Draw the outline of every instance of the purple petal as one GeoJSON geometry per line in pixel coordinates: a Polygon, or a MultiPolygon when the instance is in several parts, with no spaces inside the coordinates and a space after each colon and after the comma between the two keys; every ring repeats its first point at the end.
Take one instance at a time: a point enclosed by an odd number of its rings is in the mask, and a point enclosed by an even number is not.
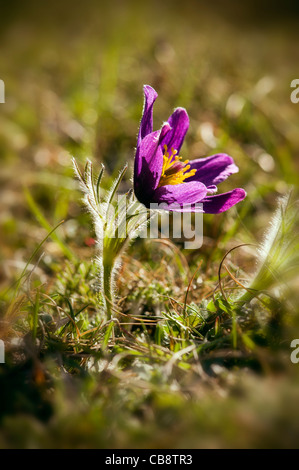
{"type": "Polygon", "coordinates": [[[135,158],[134,173],[134,189],[137,199],[146,205],[151,198],[153,192],[157,187],[159,183],[162,171],[163,163],[163,155],[162,148],[160,144],[162,138],[170,131],[170,127],[167,122],[160,130],[151,133],[144,137],[137,149],[135,158]]]}
{"type": "Polygon", "coordinates": [[[246,193],[244,189],[238,188],[229,192],[217,195],[207,196],[201,201],[203,205],[203,212],[213,214],[221,213],[229,209],[236,204],[241,201],[246,197],[246,193]]]}
{"type": "Polygon", "coordinates": [[[169,149],[173,148],[179,153],[180,150],[189,127],[189,118],[187,112],[184,108],[177,108],[170,117],[168,121],[172,129],[172,131],[168,133],[161,143],[162,146],[166,144],[169,149]]]}
{"type": "Polygon", "coordinates": [[[213,185],[217,185],[229,177],[230,175],[239,171],[238,167],[234,163],[233,159],[229,155],[223,154],[217,154],[206,158],[202,158],[195,160],[189,162],[191,169],[195,169],[197,170],[195,174],[187,179],[187,181],[198,181],[203,182],[207,186],[213,185]]]}
{"type": "Polygon", "coordinates": [[[134,183],[140,185],[145,184],[146,186],[150,186],[151,190],[155,189],[159,182],[161,176],[163,163],[163,155],[161,147],[159,144],[159,140],[160,130],[148,134],[141,142],[136,152],[134,174],[134,183]]]}
{"type": "Polygon", "coordinates": [[[165,123],[160,130],[155,131],[149,134],[142,139],[140,143],[137,147],[136,152],[134,166],[134,176],[137,180],[142,177],[142,173],[144,169],[145,163],[148,169],[152,172],[157,171],[156,166],[158,161],[159,166],[158,170],[159,175],[157,177],[159,182],[161,175],[163,162],[163,158],[158,158],[157,155],[163,154],[162,149],[161,142],[163,139],[171,129],[168,123],[165,123]],[[156,161],[156,156],[158,160],[156,161]]]}
{"type": "Polygon", "coordinates": [[[158,95],[154,89],[148,85],[144,85],[144,98],[145,96],[143,111],[139,131],[137,142],[137,146],[139,146],[142,139],[153,131],[153,105],[158,95]]]}
{"type": "MultiPolygon", "coordinates": [[[[207,193],[207,189],[203,183],[197,182],[192,182],[188,183],[183,183],[176,185],[168,185],[162,186],[156,189],[153,194],[152,202],[160,204],[164,203],[170,206],[179,206],[184,210],[184,205],[188,205],[193,204],[200,202],[205,197],[207,193]]],[[[187,210],[190,211],[190,208],[187,210]]]]}
{"type": "Polygon", "coordinates": [[[201,202],[191,203],[183,203],[185,204],[174,203],[168,204],[165,202],[158,204],[158,207],[156,207],[157,203],[151,203],[149,207],[152,209],[160,209],[173,212],[190,213],[190,212],[195,213],[203,213],[203,205],[201,202]]]}

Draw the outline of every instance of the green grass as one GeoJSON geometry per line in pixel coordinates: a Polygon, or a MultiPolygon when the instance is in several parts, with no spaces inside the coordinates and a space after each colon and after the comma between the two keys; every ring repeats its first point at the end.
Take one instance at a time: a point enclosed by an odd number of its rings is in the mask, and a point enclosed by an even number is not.
{"type": "Polygon", "coordinates": [[[3,61],[0,77],[6,84],[6,103],[0,105],[0,174],[1,204],[0,227],[0,337],[6,344],[6,364],[0,364],[0,448],[123,448],[298,447],[298,365],[290,363],[291,341],[299,336],[298,259],[298,219],[296,208],[298,181],[298,108],[290,100],[290,81],[295,78],[297,22],[275,14],[262,25],[255,21],[249,6],[238,12],[229,4],[216,11],[193,2],[130,2],[109,6],[53,3],[46,12],[38,3],[32,2],[22,16],[16,3],[1,30],[0,50],[3,61]],[[89,157],[97,173],[105,165],[101,186],[106,190],[127,161],[129,166],[118,192],[125,193],[131,186],[134,150],[142,107],[142,84],[152,84],[159,93],[154,115],[154,128],[158,128],[176,106],[185,106],[190,116],[190,127],[181,154],[189,159],[221,152],[231,154],[241,170],[220,186],[221,192],[243,186],[249,194],[242,204],[218,216],[204,215],[204,245],[198,250],[188,250],[173,240],[135,240],[124,255],[117,280],[116,321],[106,321],[102,314],[96,267],[93,225],[83,206],[70,159],[74,156],[82,168],[89,157]],[[271,225],[279,200],[293,187],[291,198],[287,206],[271,225]],[[272,225],[273,238],[266,243],[264,237],[272,225]],[[264,263],[258,271],[256,265],[264,254],[264,263]]]}

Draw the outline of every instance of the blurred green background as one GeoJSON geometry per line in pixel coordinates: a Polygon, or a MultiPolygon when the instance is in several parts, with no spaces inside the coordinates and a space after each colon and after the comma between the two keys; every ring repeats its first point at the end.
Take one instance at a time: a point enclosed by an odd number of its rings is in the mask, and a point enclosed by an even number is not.
{"type": "MultiPolygon", "coordinates": [[[[240,243],[256,243],[261,240],[275,209],[277,198],[299,184],[299,105],[291,102],[291,81],[298,77],[299,50],[298,39],[299,4],[289,0],[275,5],[269,1],[224,2],[174,1],[53,1],[49,4],[36,1],[1,3],[0,27],[0,77],[5,83],[5,103],[0,105],[0,286],[3,293],[19,276],[36,247],[54,226],[65,220],[56,232],[59,239],[48,239],[43,247],[44,254],[32,276],[32,288],[43,284],[51,297],[64,272],[74,281],[73,291],[85,301],[87,272],[81,267],[74,273],[66,263],[90,263],[94,250],[89,216],[82,209],[78,187],[71,164],[71,155],[83,166],[89,157],[98,168],[104,162],[106,169],[106,188],[126,161],[130,166],[121,190],[130,188],[137,133],[143,105],[143,84],[150,84],[160,93],[154,111],[154,129],[159,128],[176,106],[186,107],[190,118],[190,127],[181,154],[191,159],[223,152],[232,155],[241,170],[221,185],[221,191],[243,186],[248,194],[245,201],[227,214],[204,218],[204,245],[200,252],[185,254],[192,273],[203,259],[203,288],[193,297],[196,301],[216,286],[219,262],[228,249],[240,243]]],[[[68,385],[56,377],[48,357],[43,366],[52,378],[47,385],[34,374],[43,358],[29,355],[31,361],[23,363],[22,355],[10,361],[8,371],[2,369],[2,401],[0,443],[1,447],[106,447],[162,446],[169,447],[295,446],[299,433],[294,414],[298,395],[298,372],[288,359],[289,340],[299,335],[298,317],[286,307],[284,321],[276,328],[292,328],[279,339],[285,349],[282,363],[273,359],[274,349],[252,353],[266,377],[263,385],[244,371],[218,380],[214,389],[209,382],[203,388],[194,378],[181,381],[181,371],[170,384],[163,382],[157,371],[151,375],[151,394],[147,395],[130,385],[130,374],[112,379],[106,369],[99,386],[97,378],[87,378],[81,370],[82,385],[72,384],[70,399],[68,385]],[[81,394],[94,405],[87,413],[81,394]],[[50,396],[51,387],[55,387],[55,399],[50,396]],[[290,386],[283,378],[290,374],[290,386]],[[127,395],[121,395],[121,387],[125,388],[127,395]],[[78,411],[72,416],[74,402],[78,411]]],[[[174,281],[157,270],[161,265],[155,249],[137,243],[129,252],[129,271],[135,269],[134,260],[151,266],[148,284],[161,277],[161,293],[178,282],[177,296],[183,296],[186,288],[184,281],[174,281]]],[[[157,308],[141,268],[127,308],[135,302],[144,311],[157,308]]],[[[254,252],[244,252],[235,259],[241,270],[242,280],[251,274],[254,264],[254,252]]],[[[125,270],[119,278],[120,297],[128,294],[130,275],[125,270]]],[[[13,321],[18,321],[29,307],[13,303],[13,321]]],[[[0,303],[2,316],[14,299],[5,293],[0,303]]],[[[143,385],[149,378],[145,370],[133,369],[143,385]]],[[[290,295],[297,307],[298,294],[295,282],[290,295]]],[[[14,336],[6,325],[1,321],[2,335],[14,336]]],[[[72,375],[77,366],[64,366],[72,375]]],[[[26,334],[26,327],[18,328],[18,335],[26,334]]],[[[117,349],[106,359],[112,361],[117,349]]]]}
{"type": "Polygon", "coordinates": [[[75,229],[78,206],[73,204],[75,185],[70,160],[70,154],[83,163],[88,156],[96,163],[104,162],[109,173],[116,172],[127,161],[132,166],[143,97],[142,87],[146,82],[156,88],[160,96],[156,104],[154,125],[157,129],[176,105],[186,107],[190,116],[191,125],[182,153],[190,159],[222,151],[232,155],[241,169],[240,173],[223,186],[223,190],[243,184],[249,192],[253,189],[263,194],[263,201],[251,199],[256,218],[251,218],[254,232],[265,223],[263,211],[275,201],[275,195],[285,192],[285,183],[298,184],[298,107],[290,101],[290,83],[295,77],[299,54],[297,44],[298,6],[290,1],[274,8],[271,2],[216,2],[211,5],[196,1],[176,2],[140,2],[134,1],[90,2],[53,2],[48,6],[30,1],[24,6],[21,1],[1,6],[1,77],[6,87],[6,103],[1,106],[0,121],[1,195],[1,258],[12,255],[24,258],[35,236],[24,200],[23,186],[28,186],[52,225],[66,217],[73,219],[60,230],[75,229]],[[263,184],[271,188],[271,197],[264,199],[263,184]]]}

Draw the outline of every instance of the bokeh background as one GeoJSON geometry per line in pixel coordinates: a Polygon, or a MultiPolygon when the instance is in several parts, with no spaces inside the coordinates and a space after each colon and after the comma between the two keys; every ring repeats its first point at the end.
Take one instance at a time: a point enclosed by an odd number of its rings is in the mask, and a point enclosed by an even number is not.
{"type": "Polygon", "coordinates": [[[74,205],[72,172],[70,154],[83,163],[88,156],[96,163],[104,162],[110,175],[127,162],[132,166],[136,137],[143,101],[142,87],[146,82],[156,88],[160,96],[155,108],[155,127],[159,127],[175,106],[187,107],[191,120],[191,126],[182,153],[191,158],[223,151],[232,155],[242,170],[227,187],[243,185],[258,192],[261,184],[269,189],[270,196],[264,195],[252,221],[254,230],[265,224],[264,213],[265,205],[274,203],[275,195],[285,192],[285,183],[296,184],[298,180],[298,107],[290,101],[290,83],[295,78],[298,59],[297,34],[298,7],[294,1],[275,6],[270,2],[216,2],[210,5],[195,1],[179,2],[81,2],[55,1],[46,7],[38,2],[30,1],[25,9],[20,1],[1,6],[1,78],[6,84],[6,103],[1,108],[1,242],[1,256],[24,256],[34,239],[34,230],[24,202],[23,186],[27,186],[44,208],[46,217],[53,224],[70,215],[72,219],[61,231],[73,230],[79,210],[74,205]]]}
{"type": "MultiPolygon", "coordinates": [[[[35,1],[2,3],[0,25],[0,77],[5,83],[5,103],[0,105],[0,283],[2,293],[15,281],[38,244],[54,226],[64,219],[57,232],[57,239],[48,239],[43,247],[44,255],[35,270],[32,281],[51,287],[74,253],[83,261],[90,260],[94,254],[93,235],[89,217],[82,209],[78,187],[71,164],[72,155],[82,166],[89,157],[96,168],[105,163],[107,187],[126,161],[129,167],[121,190],[130,188],[137,132],[143,104],[142,84],[150,84],[160,93],[154,111],[154,127],[158,128],[176,106],[186,107],[190,117],[190,128],[181,154],[191,159],[222,152],[232,155],[241,171],[222,184],[222,191],[244,186],[249,197],[227,215],[204,218],[205,242],[201,253],[189,254],[188,262],[195,267],[200,256],[204,260],[206,285],[217,282],[217,268],[222,254],[238,243],[259,243],[275,210],[277,198],[287,192],[289,187],[297,188],[299,180],[299,105],[291,102],[291,81],[298,77],[299,50],[298,45],[299,4],[289,0],[278,4],[268,1],[225,2],[175,1],[53,1],[49,3],[35,1]]],[[[60,389],[54,404],[32,385],[20,392],[26,399],[6,391],[2,401],[0,443],[3,447],[58,446],[88,446],[88,435],[90,446],[163,446],[168,447],[295,446],[299,435],[299,429],[292,414],[298,394],[296,366],[287,359],[275,365],[275,374],[266,376],[264,386],[253,377],[229,378],[227,387],[234,391],[224,403],[220,392],[213,390],[216,402],[190,384],[190,390],[205,403],[194,415],[183,418],[185,411],[183,397],[154,397],[152,408],[139,397],[140,409],[134,411],[134,419],[143,418],[151,423],[141,439],[137,424],[121,434],[114,430],[123,424],[117,421],[106,437],[107,416],[96,426],[90,416],[86,429],[78,417],[78,436],[65,437],[73,422],[68,420],[72,407],[60,389]],[[56,411],[58,417],[48,434],[42,426],[56,411]],[[294,381],[289,384],[275,377],[287,370],[294,381]],[[207,432],[206,436],[197,436],[200,425],[207,432]],[[225,430],[220,423],[228,420],[231,425],[225,430]],[[241,386],[248,379],[246,394],[241,386]],[[36,421],[25,418],[32,413],[36,421]],[[170,427],[173,431],[172,437],[166,433],[170,427]],[[158,414],[157,422],[150,413],[158,414]]],[[[235,260],[248,277],[254,268],[254,253],[246,250],[235,260]]],[[[128,255],[144,263],[156,255],[139,243],[128,255]]],[[[299,335],[299,323],[292,312],[292,329],[284,339],[288,358],[288,340],[299,335]]],[[[123,271],[119,280],[121,292],[125,297],[129,274],[123,271]]],[[[132,299],[143,308],[142,293],[147,280],[141,272],[140,296],[132,299]]],[[[20,386],[12,365],[10,376],[15,378],[9,384],[12,390],[20,386]]],[[[25,383],[32,370],[31,366],[21,374],[21,384],[25,383]]],[[[5,294],[1,303],[3,315],[11,298],[5,294]]],[[[258,360],[268,368],[271,361],[261,355],[258,360]]],[[[298,294],[295,287],[291,293],[297,306],[298,294]]],[[[155,278],[153,266],[150,281],[155,278]]],[[[105,388],[103,401],[108,400],[105,388]]]]}

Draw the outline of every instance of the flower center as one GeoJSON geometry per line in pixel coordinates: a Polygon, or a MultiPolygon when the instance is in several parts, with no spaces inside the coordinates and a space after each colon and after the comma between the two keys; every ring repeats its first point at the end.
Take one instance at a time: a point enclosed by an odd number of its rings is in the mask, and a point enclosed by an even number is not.
{"type": "Polygon", "coordinates": [[[192,176],[196,173],[196,169],[188,170],[190,169],[189,160],[181,161],[181,157],[177,156],[177,150],[171,148],[170,153],[168,150],[167,145],[164,145],[163,165],[162,172],[160,180],[158,187],[169,185],[176,185],[184,182],[185,179],[192,176]]]}

